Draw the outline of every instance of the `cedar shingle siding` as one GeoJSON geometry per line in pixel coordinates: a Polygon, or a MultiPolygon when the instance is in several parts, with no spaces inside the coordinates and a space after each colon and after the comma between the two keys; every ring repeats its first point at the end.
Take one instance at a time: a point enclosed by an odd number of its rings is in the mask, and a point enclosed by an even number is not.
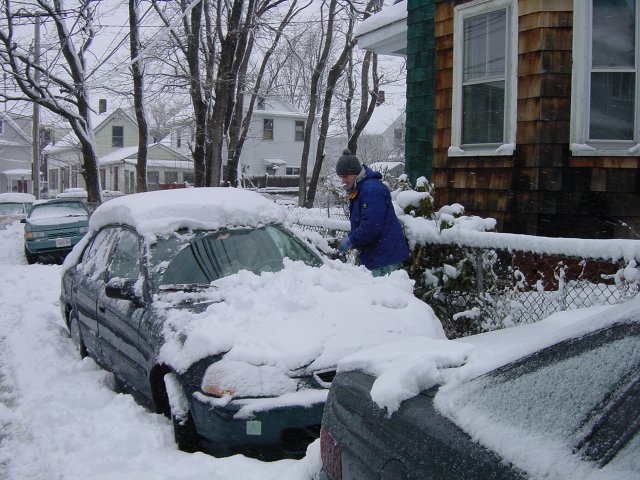
{"type": "Polygon", "coordinates": [[[407,99],[406,168],[413,181],[419,176],[430,176],[436,186],[436,206],[457,202],[464,205],[467,213],[497,218],[499,231],[534,235],[594,238],[638,238],[632,231],[640,232],[640,159],[636,156],[603,157],[573,156],[570,150],[570,129],[573,47],[573,0],[519,0],[518,7],[516,150],[512,156],[449,156],[448,149],[451,144],[452,130],[453,47],[454,6],[470,2],[446,0],[408,0],[407,60],[408,64],[407,99]]]}

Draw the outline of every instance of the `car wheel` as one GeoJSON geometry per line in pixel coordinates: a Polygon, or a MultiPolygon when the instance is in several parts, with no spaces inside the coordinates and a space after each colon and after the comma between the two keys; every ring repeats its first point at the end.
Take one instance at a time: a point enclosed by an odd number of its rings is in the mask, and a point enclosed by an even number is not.
{"type": "Polygon", "coordinates": [[[68,325],[69,333],[72,340],[75,345],[77,350],[82,358],[86,357],[87,355],[86,349],[82,338],[82,334],[80,330],[78,320],[76,315],[73,309],[69,314],[69,318],[68,325]]]}
{"type": "Polygon", "coordinates": [[[25,247],[25,256],[27,261],[29,265],[36,263],[38,258],[37,255],[31,254],[25,247]]]}
{"type": "Polygon", "coordinates": [[[187,399],[175,373],[167,373],[164,378],[167,396],[169,404],[170,416],[173,424],[174,436],[177,445],[180,450],[191,453],[197,451],[199,447],[199,440],[192,416],[189,408],[187,399]]]}

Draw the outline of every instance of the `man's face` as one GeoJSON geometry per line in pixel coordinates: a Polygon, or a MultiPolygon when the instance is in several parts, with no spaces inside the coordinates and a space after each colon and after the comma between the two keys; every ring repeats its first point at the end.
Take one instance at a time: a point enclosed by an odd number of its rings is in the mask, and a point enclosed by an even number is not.
{"type": "Polygon", "coordinates": [[[352,188],[355,182],[357,175],[339,175],[339,177],[342,183],[343,187],[344,188],[348,190],[352,188]]]}

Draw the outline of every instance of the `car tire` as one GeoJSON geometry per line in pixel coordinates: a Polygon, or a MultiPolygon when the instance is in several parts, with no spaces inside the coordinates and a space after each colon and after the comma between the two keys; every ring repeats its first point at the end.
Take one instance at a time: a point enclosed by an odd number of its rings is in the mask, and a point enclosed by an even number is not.
{"type": "Polygon", "coordinates": [[[37,255],[33,254],[31,254],[25,247],[24,254],[25,252],[25,257],[29,265],[35,264],[36,263],[38,259],[37,255]]]}
{"type": "Polygon", "coordinates": [[[86,348],[83,341],[82,334],[77,317],[73,309],[69,314],[68,326],[70,338],[71,338],[81,358],[85,358],[87,354],[86,348]]]}
{"type": "Polygon", "coordinates": [[[188,407],[188,401],[180,384],[175,373],[169,373],[164,376],[165,385],[169,406],[170,416],[173,424],[174,436],[176,444],[181,451],[192,453],[199,450],[199,439],[191,413],[188,407]]]}

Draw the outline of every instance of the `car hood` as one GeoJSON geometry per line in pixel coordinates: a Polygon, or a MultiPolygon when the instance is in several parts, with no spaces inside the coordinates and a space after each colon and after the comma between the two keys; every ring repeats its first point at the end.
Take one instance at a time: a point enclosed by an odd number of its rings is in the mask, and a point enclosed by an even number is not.
{"type": "Polygon", "coordinates": [[[375,278],[366,269],[332,261],[319,268],[286,260],[283,271],[258,275],[245,271],[216,281],[205,297],[200,293],[200,300],[189,305],[175,297],[171,303],[164,298],[156,302],[156,307],[164,310],[164,341],[159,358],[181,373],[202,358],[224,353],[226,361],[243,362],[253,365],[267,365],[290,371],[314,371],[335,366],[340,358],[363,348],[415,335],[445,339],[442,326],[430,307],[413,295],[413,282],[403,270],[385,277],[375,278]]]}

